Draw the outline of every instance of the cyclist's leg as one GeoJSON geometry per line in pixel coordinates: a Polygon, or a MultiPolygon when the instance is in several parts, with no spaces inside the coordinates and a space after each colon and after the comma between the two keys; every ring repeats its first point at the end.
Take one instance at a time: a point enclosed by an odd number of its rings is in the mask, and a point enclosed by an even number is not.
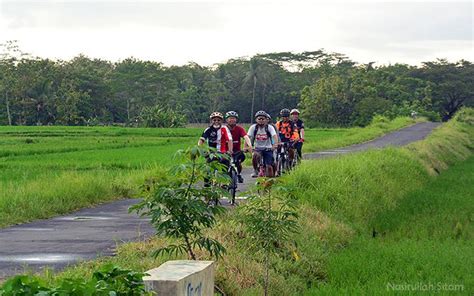
{"type": "Polygon", "coordinates": [[[302,150],[303,142],[296,142],[295,145],[295,149],[296,147],[298,157],[297,159],[299,162],[302,158],[302,150]]]}
{"type": "Polygon", "coordinates": [[[258,172],[259,168],[260,159],[262,156],[260,152],[261,151],[254,150],[253,154],[252,155],[252,162],[254,170],[254,174],[253,172],[252,177],[256,177],[258,176],[258,172]]]}
{"type": "Polygon", "coordinates": [[[230,161],[224,154],[220,154],[219,160],[219,164],[220,163],[225,166],[225,171],[227,172],[229,171],[230,161]]]}
{"type": "Polygon", "coordinates": [[[277,163],[278,158],[278,154],[279,150],[277,149],[276,149],[272,151],[273,155],[273,160],[274,158],[273,165],[273,171],[276,175],[278,171],[278,161],[277,163]]]}
{"type": "Polygon", "coordinates": [[[243,183],[243,178],[241,174],[242,170],[242,164],[245,160],[245,154],[241,151],[239,151],[234,154],[234,162],[237,168],[238,178],[239,183],[243,183]]]}
{"type": "Polygon", "coordinates": [[[295,151],[294,144],[296,143],[289,143],[288,150],[288,152],[290,163],[291,164],[295,158],[295,151]]]}
{"type": "MultiPolygon", "coordinates": [[[[208,176],[206,177],[204,177],[204,187],[210,187],[210,177],[208,176]]],[[[215,160],[215,159],[210,158],[209,155],[206,155],[205,157],[208,164],[215,160]]]]}
{"type": "Polygon", "coordinates": [[[245,155],[242,151],[238,151],[234,153],[234,161],[236,165],[238,173],[241,174],[242,170],[242,164],[245,160],[245,155]]]}
{"type": "Polygon", "coordinates": [[[273,163],[274,162],[273,155],[273,151],[269,150],[271,151],[262,151],[262,156],[264,159],[264,163],[266,167],[266,176],[268,177],[272,177],[274,176],[273,163]]]}

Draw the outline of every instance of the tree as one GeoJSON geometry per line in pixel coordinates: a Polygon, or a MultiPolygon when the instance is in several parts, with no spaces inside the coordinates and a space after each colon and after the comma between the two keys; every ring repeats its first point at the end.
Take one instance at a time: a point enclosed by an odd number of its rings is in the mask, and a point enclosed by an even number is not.
{"type": "Polygon", "coordinates": [[[444,121],[450,119],[463,105],[474,106],[474,65],[468,61],[462,60],[455,63],[451,63],[444,59],[440,59],[434,62],[425,62],[421,68],[414,70],[413,76],[429,81],[433,83],[433,104],[440,113],[444,121]]]}
{"type": "Polygon", "coordinates": [[[28,55],[20,50],[16,39],[4,42],[6,43],[0,45],[2,48],[2,52],[0,55],[0,79],[2,92],[4,95],[5,104],[8,122],[9,126],[13,124],[11,108],[11,100],[10,96],[14,91],[15,84],[18,80],[17,78],[16,65],[21,58],[28,55]]]}
{"type": "Polygon", "coordinates": [[[252,100],[250,114],[250,119],[252,119],[254,115],[255,107],[255,99],[257,88],[257,83],[260,82],[263,87],[262,105],[262,109],[264,109],[264,93],[265,91],[268,73],[267,71],[268,67],[268,62],[261,58],[257,57],[252,57],[248,63],[249,68],[247,72],[245,73],[244,84],[245,85],[251,82],[252,84],[252,100]]]}
{"type": "Polygon", "coordinates": [[[350,88],[350,82],[349,80],[339,76],[330,76],[319,79],[314,85],[304,88],[302,92],[300,104],[304,118],[308,119],[311,123],[324,126],[347,125],[350,123],[351,117],[353,111],[354,105],[353,97],[350,88]]]}

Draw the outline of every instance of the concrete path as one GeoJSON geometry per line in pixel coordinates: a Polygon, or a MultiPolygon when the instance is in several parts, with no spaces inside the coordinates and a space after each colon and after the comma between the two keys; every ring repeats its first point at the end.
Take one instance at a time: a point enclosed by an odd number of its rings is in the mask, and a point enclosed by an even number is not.
{"type": "MultiPolygon", "coordinates": [[[[29,270],[39,271],[47,266],[54,269],[59,269],[82,260],[88,260],[101,256],[113,255],[116,245],[120,243],[138,240],[153,234],[153,230],[148,219],[141,218],[133,214],[128,214],[128,207],[136,203],[137,199],[127,199],[101,205],[88,209],[84,209],[69,215],[46,220],[41,220],[4,229],[0,229],[0,279],[29,270]]],[[[319,158],[364,150],[371,148],[382,148],[388,146],[402,146],[423,139],[439,124],[436,123],[419,123],[368,142],[337,149],[315,153],[304,154],[304,159],[319,158]]],[[[239,185],[239,192],[247,190],[248,186],[253,185],[256,180],[250,177],[251,169],[245,168],[243,174],[245,182],[239,185]]],[[[223,201],[224,206],[228,203],[223,201]]]]}
{"type": "Polygon", "coordinates": [[[341,148],[313,153],[307,153],[303,155],[304,159],[322,158],[335,155],[360,151],[369,149],[382,148],[390,146],[403,146],[423,139],[430,134],[433,129],[440,125],[440,123],[428,122],[424,122],[413,125],[385,135],[376,139],[370,141],[341,148]]]}

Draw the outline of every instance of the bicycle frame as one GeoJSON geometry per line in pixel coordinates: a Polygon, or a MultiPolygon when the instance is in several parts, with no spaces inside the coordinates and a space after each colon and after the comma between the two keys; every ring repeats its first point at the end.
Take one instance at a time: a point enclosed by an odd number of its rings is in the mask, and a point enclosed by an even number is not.
{"type": "Polygon", "coordinates": [[[236,190],[237,192],[238,182],[237,176],[238,174],[237,165],[236,165],[238,161],[237,161],[235,156],[232,156],[232,158],[229,166],[228,167],[228,173],[231,180],[230,185],[229,183],[228,188],[230,195],[231,199],[230,202],[231,204],[235,204],[236,190]]]}

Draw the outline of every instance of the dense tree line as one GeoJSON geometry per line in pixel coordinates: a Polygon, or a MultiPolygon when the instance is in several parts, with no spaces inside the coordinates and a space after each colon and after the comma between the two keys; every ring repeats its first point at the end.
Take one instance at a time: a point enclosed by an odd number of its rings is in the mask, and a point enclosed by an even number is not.
{"type": "Polygon", "coordinates": [[[80,55],[69,61],[59,61],[34,57],[22,53],[14,40],[2,44],[0,59],[0,125],[79,125],[118,124],[156,126],[177,126],[187,123],[207,122],[209,112],[216,110],[223,111],[234,110],[240,113],[243,121],[249,122],[253,113],[261,108],[276,116],[280,108],[301,108],[305,119],[313,125],[332,126],[366,125],[376,113],[388,116],[407,115],[413,110],[434,118],[449,119],[462,105],[474,105],[474,65],[464,60],[454,63],[442,60],[423,63],[421,67],[399,64],[376,67],[371,64],[360,65],[343,55],[322,50],[299,53],[280,53],[262,54],[247,58],[238,58],[206,68],[193,62],[183,66],[166,67],[161,63],[130,58],[114,63],[80,55]]]}

